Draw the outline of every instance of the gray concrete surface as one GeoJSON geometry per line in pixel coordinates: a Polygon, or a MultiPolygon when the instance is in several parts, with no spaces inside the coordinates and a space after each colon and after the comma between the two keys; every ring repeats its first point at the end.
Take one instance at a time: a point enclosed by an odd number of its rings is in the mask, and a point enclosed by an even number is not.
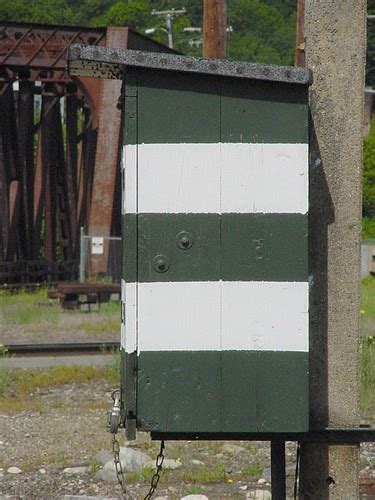
{"type": "Polygon", "coordinates": [[[64,365],[65,366],[77,365],[84,366],[104,366],[110,363],[113,359],[111,355],[95,354],[90,355],[74,355],[52,356],[21,356],[0,358],[0,365],[8,369],[19,368],[31,369],[32,368],[45,368],[64,365]]]}
{"type": "MultiPolygon", "coordinates": [[[[359,424],[358,340],[359,336],[361,187],[362,165],[362,128],[366,31],[366,1],[342,2],[306,0],[305,27],[307,65],[313,72],[314,82],[310,89],[310,104],[313,124],[310,180],[310,263],[312,278],[310,309],[311,313],[310,332],[310,426],[353,427],[359,424]]],[[[358,485],[358,448],[354,446],[340,446],[309,445],[303,447],[301,455],[301,479],[300,498],[338,499],[342,500],[359,498],[358,485]]]]}

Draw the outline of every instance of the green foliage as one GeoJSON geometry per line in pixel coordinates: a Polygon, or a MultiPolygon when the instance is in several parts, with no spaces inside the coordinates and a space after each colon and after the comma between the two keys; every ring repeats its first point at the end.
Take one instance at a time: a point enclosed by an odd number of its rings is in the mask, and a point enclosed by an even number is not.
{"type": "Polygon", "coordinates": [[[365,337],[361,340],[360,349],[360,370],[361,392],[361,407],[364,409],[375,404],[375,336],[372,335],[365,337]]]}
{"type": "Polygon", "coordinates": [[[370,218],[365,216],[362,220],[362,238],[364,239],[368,239],[375,238],[375,217],[370,218]]]}
{"type": "MultiPolygon", "coordinates": [[[[366,69],[366,84],[371,87],[375,89],[375,25],[375,20],[370,18],[367,22],[367,46],[366,69]]],[[[367,13],[370,15],[375,15],[375,0],[369,0],[367,7],[367,13]]]]}
{"type": "Polygon", "coordinates": [[[96,23],[107,26],[127,26],[136,30],[142,31],[150,20],[151,4],[146,0],[131,0],[127,2],[118,1],[110,7],[103,17],[96,20],[96,23]]]}
{"type": "Polygon", "coordinates": [[[363,229],[362,233],[364,238],[375,238],[375,119],[373,119],[371,123],[370,132],[368,136],[364,139],[363,154],[363,214],[364,218],[363,223],[363,229]]]}
{"type": "Polygon", "coordinates": [[[362,280],[361,295],[361,315],[364,318],[369,318],[375,320],[375,276],[369,276],[362,280]]]}
{"type": "Polygon", "coordinates": [[[285,17],[275,6],[266,4],[260,0],[233,0],[231,4],[230,15],[230,23],[233,28],[229,50],[231,58],[242,60],[250,60],[256,62],[263,62],[279,64],[293,64],[295,28],[295,14],[285,17]]]}

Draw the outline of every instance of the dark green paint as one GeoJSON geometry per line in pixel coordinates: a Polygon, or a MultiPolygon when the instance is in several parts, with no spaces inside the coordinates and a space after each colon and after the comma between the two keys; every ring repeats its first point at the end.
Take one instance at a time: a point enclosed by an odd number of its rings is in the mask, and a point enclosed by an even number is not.
{"type": "Polygon", "coordinates": [[[137,356],[136,352],[132,353],[127,353],[121,348],[121,378],[122,382],[121,386],[122,392],[122,400],[124,404],[127,419],[128,418],[135,417],[136,413],[137,369],[137,356]]]}
{"type": "Polygon", "coordinates": [[[124,218],[124,278],[126,282],[193,281],[217,281],[221,279],[225,281],[308,281],[307,244],[307,215],[297,214],[142,214],[126,214],[124,218]],[[193,239],[192,247],[182,250],[176,238],[183,231],[190,233],[193,239]],[[158,254],[168,257],[168,269],[164,272],[157,272],[153,263],[158,254]],[[138,221],[138,263],[136,262],[137,234],[137,219],[138,221]]]}
{"type": "Polygon", "coordinates": [[[219,352],[144,352],[139,355],[138,366],[138,378],[137,423],[138,429],[147,430],[194,431],[198,429],[214,432],[220,427],[221,390],[221,357],[219,352]]]}
{"type": "MultiPolygon", "coordinates": [[[[308,143],[308,122],[307,89],[303,86],[271,82],[252,82],[235,79],[219,79],[215,77],[153,71],[139,71],[132,74],[128,91],[134,95],[134,81],[137,80],[138,109],[138,143],[209,143],[230,142],[253,143],[308,143]]],[[[133,142],[130,134],[124,139],[127,144],[137,144],[137,139],[133,142]]],[[[125,135],[128,117],[125,103],[125,135]]]]}
{"type": "Polygon", "coordinates": [[[139,430],[162,432],[300,432],[308,430],[308,353],[259,351],[172,351],[168,352],[141,352],[138,361],[138,391],[137,424],[139,430]]]}
{"type": "MultiPolygon", "coordinates": [[[[138,101],[136,96],[126,96],[125,99],[124,110],[123,114],[124,118],[124,125],[123,129],[124,137],[124,144],[138,144],[137,120],[138,122],[138,101]]],[[[136,94],[135,88],[132,84],[131,86],[125,86],[127,92],[134,94],[136,94]]]]}
{"type": "Polygon", "coordinates": [[[222,351],[222,432],[250,432],[254,431],[287,432],[302,432],[308,430],[308,352],[250,351],[222,351]]]}
{"type": "Polygon", "coordinates": [[[221,143],[308,143],[308,121],[307,88],[281,84],[266,84],[257,82],[252,84],[240,81],[232,84],[223,82],[221,101],[221,143]]]}
{"type": "Polygon", "coordinates": [[[307,225],[308,221],[307,215],[299,214],[262,214],[222,214],[221,219],[221,279],[226,281],[308,281],[307,225]]]}
{"type": "Polygon", "coordinates": [[[142,80],[138,85],[138,97],[139,101],[138,114],[138,131],[139,143],[216,143],[220,142],[220,86],[213,84],[202,76],[190,79],[183,75],[175,74],[172,81],[169,75],[161,75],[157,73],[152,73],[150,86],[145,86],[142,80]]]}
{"type": "Polygon", "coordinates": [[[187,214],[139,214],[138,219],[138,282],[175,281],[216,281],[220,279],[220,214],[201,214],[197,215],[187,214]],[[152,263],[156,255],[166,255],[169,260],[169,267],[167,271],[162,273],[156,271],[152,263]],[[194,241],[190,249],[181,249],[178,244],[177,237],[182,231],[189,232],[193,237],[194,241]]]}

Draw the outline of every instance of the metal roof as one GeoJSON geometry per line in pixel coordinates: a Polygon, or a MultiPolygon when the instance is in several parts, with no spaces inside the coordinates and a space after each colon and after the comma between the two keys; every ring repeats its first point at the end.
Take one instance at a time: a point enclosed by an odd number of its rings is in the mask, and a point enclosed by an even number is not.
{"type": "Polygon", "coordinates": [[[241,61],[233,61],[218,59],[208,59],[171,54],[138,51],[74,44],[69,48],[68,59],[68,70],[71,75],[102,78],[123,79],[125,67],[133,67],[212,75],[257,80],[309,85],[312,81],[312,74],[310,70],[299,67],[270,65],[253,63],[241,61]]]}

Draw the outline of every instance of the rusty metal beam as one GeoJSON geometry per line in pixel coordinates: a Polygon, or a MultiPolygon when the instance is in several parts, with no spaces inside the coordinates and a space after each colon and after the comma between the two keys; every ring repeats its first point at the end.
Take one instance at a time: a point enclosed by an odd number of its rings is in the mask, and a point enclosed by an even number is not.
{"type": "Polygon", "coordinates": [[[105,28],[90,28],[59,26],[52,26],[37,24],[31,25],[27,23],[2,23],[0,26],[1,37],[0,46],[0,64],[9,66],[13,68],[27,67],[30,69],[41,69],[45,68],[63,71],[59,79],[70,80],[65,71],[65,59],[62,57],[72,42],[76,42],[96,45],[98,44],[103,45],[106,32],[105,28]]]}
{"type": "Polygon", "coordinates": [[[71,89],[71,93],[68,93],[66,97],[66,159],[65,172],[67,200],[69,211],[69,230],[71,241],[71,251],[74,256],[76,253],[76,244],[78,236],[77,223],[77,163],[78,159],[77,138],[78,102],[75,89],[71,89]]]}
{"type": "Polygon", "coordinates": [[[19,81],[18,104],[18,131],[20,166],[21,198],[21,217],[19,228],[20,232],[21,250],[21,255],[24,260],[29,260],[33,259],[33,198],[34,172],[34,135],[33,131],[34,119],[34,82],[26,80],[19,81]]]}
{"type": "MultiPolygon", "coordinates": [[[[121,91],[121,82],[114,80],[107,80],[102,82],[102,88],[99,119],[99,125],[97,151],[95,163],[94,181],[88,231],[89,235],[110,236],[113,216],[113,198],[115,189],[116,173],[118,166],[118,155],[121,117],[121,113],[116,106],[118,97],[121,91]]],[[[124,29],[118,28],[108,28],[107,33],[106,46],[109,47],[127,48],[127,33],[124,29]]]]}

